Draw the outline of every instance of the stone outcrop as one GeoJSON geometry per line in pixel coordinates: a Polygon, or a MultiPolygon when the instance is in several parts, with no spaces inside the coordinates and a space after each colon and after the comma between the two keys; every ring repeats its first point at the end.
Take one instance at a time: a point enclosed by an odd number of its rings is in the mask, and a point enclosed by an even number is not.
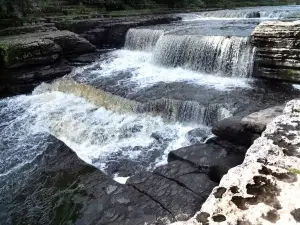
{"type": "Polygon", "coordinates": [[[242,224],[246,225],[267,224],[300,224],[299,215],[300,207],[299,202],[300,194],[299,190],[300,186],[300,155],[299,151],[300,141],[300,100],[294,100],[289,102],[284,110],[283,114],[274,119],[267,127],[260,138],[257,139],[247,152],[244,162],[240,165],[230,170],[222,179],[218,187],[216,187],[208,199],[203,205],[201,211],[196,214],[194,218],[185,223],[175,223],[178,225],[189,224],[206,224],[242,224]]]}
{"type": "Polygon", "coordinates": [[[267,124],[271,122],[273,119],[282,114],[284,108],[283,104],[279,106],[276,106],[265,109],[251,114],[245,117],[234,116],[220,121],[212,128],[212,132],[217,136],[222,139],[232,142],[238,145],[249,146],[253,143],[255,139],[257,139],[266,128],[267,124]]]}
{"type": "Polygon", "coordinates": [[[0,43],[1,60],[5,68],[14,68],[31,65],[46,64],[52,63],[58,59],[61,55],[76,54],[81,54],[95,51],[95,47],[86,40],[82,38],[76,34],[69,31],[54,31],[50,32],[44,32],[31,34],[27,34],[15,36],[8,36],[1,38],[0,43]]]}
{"type": "Polygon", "coordinates": [[[300,49],[299,51],[300,41],[299,35],[300,31],[300,20],[291,22],[272,21],[264,22],[259,25],[255,29],[252,34],[252,44],[256,47],[255,66],[255,70],[254,74],[259,77],[273,79],[277,80],[281,80],[299,83],[300,79],[300,49]]]}
{"type": "MultiPolygon", "coordinates": [[[[50,81],[58,77],[61,77],[71,72],[72,68],[65,59],[65,58],[95,51],[96,47],[86,40],[73,32],[67,31],[60,31],[53,29],[52,31],[5,36],[0,38],[0,80],[3,85],[2,92],[11,94],[24,93],[28,93],[35,87],[44,81],[50,81]]],[[[16,29],[15,33],[22,32],[28,32],[42,29],[42,26],[33,26],[16,29]]],[[[51,31],[51,28],[44,27],[45,31],[49,28],[51,31]]]]}

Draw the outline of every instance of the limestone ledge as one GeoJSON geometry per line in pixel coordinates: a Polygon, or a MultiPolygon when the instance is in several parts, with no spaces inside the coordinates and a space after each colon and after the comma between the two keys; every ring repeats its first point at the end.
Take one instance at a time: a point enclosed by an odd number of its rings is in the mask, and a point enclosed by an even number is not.
{"type": "Polygon", "coordinates": [[[268,124],[266,129],[260,138],[257,139],[247,152],[244,162],[240,165],[230,170],[222,179],[219,186],[215,188],[200,210],[192,219],[187,222],[179,222],[174,224],[179,225],[190,225],[195,224],[212,225],[217,224],[226,225],[266,225],[270,224],[291,225],[300,223],[300,154],[300,100],[294,100],[287,103],[283,113],[268,124]]]}

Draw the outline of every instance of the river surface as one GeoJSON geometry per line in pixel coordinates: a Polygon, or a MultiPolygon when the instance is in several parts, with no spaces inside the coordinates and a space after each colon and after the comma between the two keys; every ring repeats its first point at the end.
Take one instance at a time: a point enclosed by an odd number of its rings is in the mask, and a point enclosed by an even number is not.
{"type": "Polygon", "coordinates": [[[255,49],[250,42],[251,31],[262,21],[293,18],[300,10],[298,6],[247,8],[243,9],[183,14],[179,14],[184,20],[172,24],[129,29],[124,48],[100,54],[96,63],[75,69],[70,75],[51,84],[42,84],[30,95],[24,95],[0,100],[0,192],[3,199],[9,199],[8,193],[12,193],[30,169],[35,158],[48,147],[47,136],[51,134],[63,141],[70,147],[85,161],[97,167],[109,175],[116,178],[128,177],[140,171],[149,170],[166,163],[168,153],[172,150],[192,144],[188,134],[190,130],[197,128],[202,132],[197,138],[202,141],[211,136],[211,126],[219,120],[234,115],[244,115],[257,110],[280,104],[300,95],[298,88],[290,84],[271,83],[253,78],[253,60],[255,49]]]}

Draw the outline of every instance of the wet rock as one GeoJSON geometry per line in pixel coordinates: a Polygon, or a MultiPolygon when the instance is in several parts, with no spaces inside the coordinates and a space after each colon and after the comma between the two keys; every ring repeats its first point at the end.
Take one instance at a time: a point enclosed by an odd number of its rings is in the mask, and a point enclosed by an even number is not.
{"type": "Polygon", "coordinates": [[[54,64],[43,66],[37,66],[4,70],[1,78],[8,92],[12,94],[18,94],[31,92],[38,85],[43,82],[51,81],[56,78],[61,77],[68,74],[72,71],[72,66],[69,65],[67,61],[61,61],[54,64]]]}
{"type": "Polygon", "coordinates": [[[222,177],[227,173],[229,169],[238,165],[243,161],[244,157],[244,153],[239,153],[239,151],[234,151],[234,149],[229,149],[225,146],[222,146],[215,143],[210,143],[206,144],[202,144],[194,145],[176,150],[169,153],[168,161],[170,162],[176,160],[180,160],[189,163],[198,168],[201,172],[205,173],[215,182],[219,182],[222,177]]]}
{"type": "Polygon", "coordinates": [[[242,123],[243,128],[250,130],[257,133],[262,133],[266,128],[267,124],[269,124],[275,118],[283,113],[284,106],[273,106],[275,107],[268,108],[264,110],[259,111],[251,114],[245,117],[241,120],[241,125],[242,123]]]}
{"type": "Polygon", "coordinates": [[[187,141],[188,139],[191,144],[200,144],[204,142],[209,136],[210,135],[207,129],[199,128],[195,128],[197,129],[194,129],[188,132],[186,135],[187,141]]]}
{"type": "Polygon", "coordinates": [[[217,123],[212,129],[212,133],[219,137],[220,138],[240,145],[249,146],[252,144],[255,139],[259,137],[259,134],[246,129],[243,127],[241,122],[242,118],[240,117],[231,117],[226,119],[225,119],[218,122],[217,123]]]}
{"type": "Polygon", "coordinates": [[[298,21],[289,22],[275,21],[267,21],[269,22],[264,22],[258,25],[252,34],[252,42],[257,49],[255,57],[256,70],[255,74],[260,77],[271,79],[288,81],[293,82],[300,82],[300,57],[299,52],[300,38],[299,40],[300,22],[298,21]]]}
{"type": "Polygon", "coordinates": [[[210,194],[212,190],[217,184],[209,179],[209,177],[205,174],[195,167],[194,167],[187,163],[180,161],[173,161],[164,166],[158,167],[154,172],[154,173],[167,178],[175,181],[186,188],[187,189],[200,196],[204,198],[207,198],[209,194],[210,194]]]}
{"type": "Polygon", "coordinates": [[[275,224],[288,224],[294,225],[299,224],[299,202],[300,194],[299,190],[300,186],[299,176],[300,160],[299,154],[300,138],[300,123],[299,119],[300,115],[300,100],[293,100],[288,103],[282,114],[269,123],[266,128],[261,137],[256,140],[252,146],[248,149],[244,162],[240,165],[230,170],[222,179],[219,185],[203,205],[200,212],[192,220],[185,223],[175,223],[178,224],[192,224],[205,213],[205,224],[216,225],[221,221],[216,220],[216,215],[221,215],[222,224],[239,224],[243,225],[262,224],[270,223],[275,224]],[[220,188],[225,188],[230,191],[225,192],[220,199],[214,194],[220,188]],[[287,151],[294,154],[286,154],[287,151]]]}
{"type": "Polygon", "coordinates": [[[186,220],[192,216],[200,209],[202,204],[206,199],[192,192],[184,187],[180,185],[175,181],[153,173],[149,172],[142,172],[130,178],[127,182],[127,184],[133,187],[137,190],[146,195],[159,204],[162,208],[166,210],[172,214],[176,220],[186,220]]]}
{"type": "Polygon", "coordinates": [[[52,137],[51,143],[45,152],[35,160],[34,165],[29,171],[29,180],[24,180],[20,181],[18,186],[20,190],[14,193],[15,195],[9,203],[4,205],[0,204],[1,211],[0,216],[1,221],[5,224],[58,224],[68,220],[67,224],[113,224],[142,225],[146,223],[153,224],[163,224],[174,221],[174,217],[156,201],[144,194],[131,187],[117,183],[94,167],[80,160],[76,154],[63,143],[52,137]]]}

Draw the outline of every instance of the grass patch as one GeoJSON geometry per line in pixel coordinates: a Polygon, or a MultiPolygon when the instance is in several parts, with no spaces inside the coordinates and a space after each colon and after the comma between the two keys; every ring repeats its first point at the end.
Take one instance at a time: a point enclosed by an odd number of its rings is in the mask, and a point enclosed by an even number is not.
{"type": "Polygon", "coordinates": [[[295,174],[300,175],[300,169],[296,169],[292,168],[294,169],[290,169],[290,173],[291,172],[295,174]]]}

